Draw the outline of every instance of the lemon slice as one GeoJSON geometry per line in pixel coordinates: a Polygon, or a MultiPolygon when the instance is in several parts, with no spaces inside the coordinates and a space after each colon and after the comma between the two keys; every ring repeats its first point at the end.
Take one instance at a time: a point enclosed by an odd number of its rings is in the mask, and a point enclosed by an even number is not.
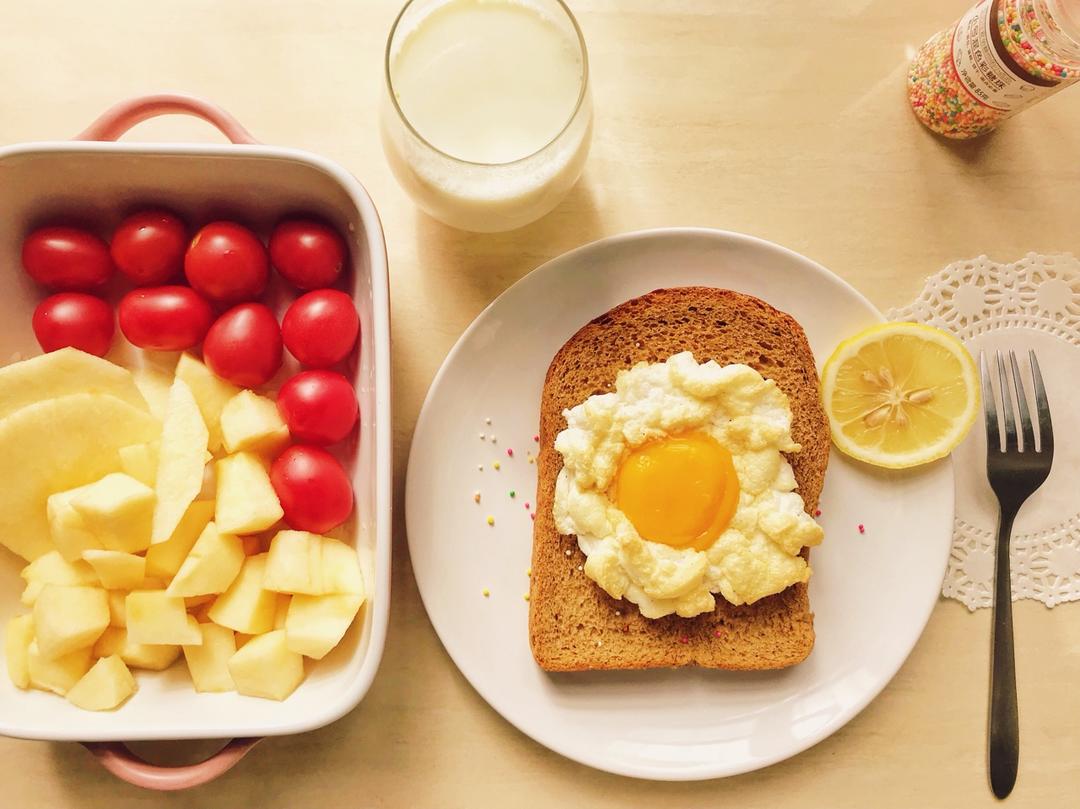
{"type": "Polygon", "coordinates": [[[962,441],[974,421],[979,405],[977,372],[972,357],[960,341],[944,331],[922,324],[904,322],[882,324],[868,329],[842,342],[828,359],[823,370],[822,395],[831,426],[833,441],[842,452],[862,461],[888,468],[904,468],[927,463],[947,455],[962,441]]]}

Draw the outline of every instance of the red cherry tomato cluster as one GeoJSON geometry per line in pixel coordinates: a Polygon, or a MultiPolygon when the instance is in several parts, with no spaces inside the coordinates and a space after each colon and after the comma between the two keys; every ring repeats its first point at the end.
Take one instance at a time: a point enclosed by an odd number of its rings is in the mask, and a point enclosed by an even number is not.
{"type": "Polygon", "coordinates": [[[117,271],[133,288],[121,298],[116,311],[120,330],[134,346],[155,351],[183,351],[202,344],[203,360],[216,375],[246,389],[266,385],[281,368],[284,347],[307,369],[287,380],[278,394],[278,408],[297,444],[284,451],[272,464],[271,480],[288,522],[295,529],[323,533],[345,521],[354,506],[351,483],[340,463],[322,447],[346,439],[360,418],[354,387],[342,373],[328,369],[348,358],[359,340],[360,322],[350,295],[328,288],[338,280],[348,259],[344,241],[332,227],[312,219],[286,218],[273,229],[268,249],[254,232],[233,221],[215,221],[203,226],[190,240],[184,222],[170,211],[154,208],[133,213],[118,226],[109,245],[92,232],[72,227],[45,226],[27,235],[22,248],[22,262],[31,279],[54,292],[35,309],[32,326],[43,351],[71,346],[102,357],[109,351],[115,332],[113,309],[100,297],[117,271]],[[280,328],[272,311],[258,300],[268,286],[271,265],[292,285],[307,292],[290,304],[280,328]]]}

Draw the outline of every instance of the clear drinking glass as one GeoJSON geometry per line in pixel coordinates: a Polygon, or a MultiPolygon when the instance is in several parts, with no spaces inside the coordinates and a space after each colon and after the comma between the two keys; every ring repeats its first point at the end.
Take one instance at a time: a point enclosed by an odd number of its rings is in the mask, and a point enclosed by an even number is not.
{"type": "MultiPolygon", "coordinates": [[[[589,89],[587,50],[578,24],[562,0],[409,0],[390,31],[385,56],[385,90],[381,113],[381,133],[386,157],[399,183],[425,212],[447,224],[467,231],[496,232],[519,228],[550,212],[565,196],[580,176],[590,145],[593,113],[589,89]],[[497,54],[484,53],[488,47],[507,55],[506,41],[524,27],[520,50],[510,54],[523,76],[499,78],[498,71],[474,73],[484,94],[480,100],[472,97],[474,83],[463,80],[459,86],[445,85],[443,73],[433,77],[430,88],[417,83],[408,63],[402,59],[403,48],[418,49],[419,35],[432,36],[424,26],[441,25],[438,45],[425,42],[423,58],[440,58],[456,49],[473,49],[462,57],[482,66],[489,57],[498,65],[497,54]],[[522,154],[513,153],[514,144],[496,143],[505,131],[528,125],[534,111],[541,117],[538,98],[548,98],[551,88],[542,86],[554,72],[539,62],[531,64],[532,55],[545,56],[544,48],[537,46],[536,35],[549,44],[556,37],[565,37],[566,58],[580,60],[575,103],[571,97],[573,70],[568,67],[558,89],[568,101],[569,114],[562,120],[540,122],[532,134],[543,138],[522,154]],[[487,21],[478,15],[491,13],[534,14],[550,29],[529,31],[530,19],[509,19],[515,26],[479,33],[487,21]],[[410,100],[423,103],[424,115],[407,116],[410,100]],[[493,113],[492,100],[506,103],[493,113]],[[461,32],[462,44],[454,43],[455,31],[461,32]],[[495,156],[484,160],[485,148],[495,156]],[[481,107],[487,112],[468,117],[481,107]],[[440,140],[440,149],[431,140],[440,140]]],[[[405,59],[422,59],[410,50],[405,59]]],[[[528,137],[513,143],[529,143],[528,137]]]]}

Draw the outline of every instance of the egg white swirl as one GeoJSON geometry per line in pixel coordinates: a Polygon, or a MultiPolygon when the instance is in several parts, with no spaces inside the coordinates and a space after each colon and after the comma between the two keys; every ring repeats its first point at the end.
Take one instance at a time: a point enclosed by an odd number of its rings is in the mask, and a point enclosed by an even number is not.
{"type": "Polygon", "coordinates": [[[747,365],[698,364],[688,351],[660,363],[641,363],[618,374],[614,393],[593,396],[564,413],[568,425],[554,440],[564,464],[556,482],[554,517],[559,533],[575,535],[587,560],[583,572],[613,597],[633,601],[647,619],[673,614],[688,618],[714,609],[716,593],[733,604],[751,603],[809,578],[812,569],[799,554],[803,547],[821,543],[823,529],[805,512],[790,465],[781,453],[800,450],[791,435],[792,414],[786,394],[747,365]],[[690,431],[706,432],[730,451],[740,488],[738,507],[729,525],[706,551],[677,547],[643,539],[607,493],[626,453],[648,441],[690,431]]]}

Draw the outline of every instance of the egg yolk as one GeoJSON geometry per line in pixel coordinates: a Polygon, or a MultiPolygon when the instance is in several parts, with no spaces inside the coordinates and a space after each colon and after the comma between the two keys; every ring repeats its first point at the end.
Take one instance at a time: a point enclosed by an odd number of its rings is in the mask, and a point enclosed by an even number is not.
{"type": "Polygon", "coordinates": [[[616,505],[627,517],[643,539],[681,548],[707,549],[719,537],[734,515],[739,500],[739,484],[730,452],[710,435],[702,432],[692,432],[651,441],[631,451],[623,461],[616,475],[611,495],[616,505]]]}

